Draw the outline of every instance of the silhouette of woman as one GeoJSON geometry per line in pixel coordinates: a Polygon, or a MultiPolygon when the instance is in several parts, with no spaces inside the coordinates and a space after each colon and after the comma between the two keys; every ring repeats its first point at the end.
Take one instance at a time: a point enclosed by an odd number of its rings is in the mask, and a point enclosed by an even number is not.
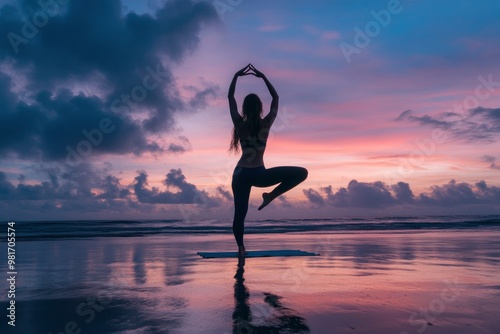
{"type": "Polygon", "coordinates": [[[238,153],[241,144],[242,154],[234,170],[232,177],[232,188],[235,207],[233,225],[233,231],[238,247],[238,253],[241,257],[246,253],[243,240],[244,230],[244,222],[248,209],[248,205],[251,187],[267,187],[278,184],[271,192],[262,194],[263,201],[258,210],[262,209],[277,197],[301,183],[307,178],[308,172],[305,168],[289,166],[265,168],[263,158],[269,133],[278,111],[279,97],[275,89],[263,73],[256,69],[251,63],[235,73],[229,88],[228,95],[230,113],[234,126],[232,138],[229,150],[238,153]],[[234,95],[237,78],[250,74],[263,79],[272,97],[270,112],[262,119],[262,102],[256,94],[248,94],[243,101],[242,115],[239,114],[237,105],[234,95]]]}

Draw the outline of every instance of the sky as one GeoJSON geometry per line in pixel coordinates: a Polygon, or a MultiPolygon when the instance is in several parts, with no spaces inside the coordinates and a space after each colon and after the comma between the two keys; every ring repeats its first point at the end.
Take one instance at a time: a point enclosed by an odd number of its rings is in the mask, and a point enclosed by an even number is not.
{"type": "MultiPolygon", "coordinates": [[[[231,174],[239,157],[228,153],[232,125],[226,96],[233,74],[249,63],[265,73],[280,95],[280,110],[272,129],[265,156],[266,167],[289,165],[306,167],[309,173],[308,179],[261,211],[257,211],[264,188],[252,188],[248,219],[459,214],[500,214],[500,37],[499,2],[491,0],[475,1],[435,1],[413,0],[368,1],[158,0],[33,0],[11,1],[0,1],[0,220],[120,219],[232,219],[231,174]]],[[[262,80],[250,75],[238,79],[236,96],[239,106],[247,93],[258,93],[267,113],[271,98],[262,80]]]]}

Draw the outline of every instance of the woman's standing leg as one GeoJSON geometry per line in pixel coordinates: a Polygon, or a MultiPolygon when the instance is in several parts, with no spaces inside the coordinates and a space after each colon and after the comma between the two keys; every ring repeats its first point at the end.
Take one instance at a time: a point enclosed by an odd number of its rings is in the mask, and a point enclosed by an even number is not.
{"type": "Polygon", "coordinates": [[[288,166],[282,167],[275,167],[267,169],[259,175],[259,177],[254,181],[253,185],[259,187],[267,187],[278,183],[280,184],[269,193],[263,193],[263,202],[258,210],[262,209],[278,196],[295,187],[306,179],[308,175],[308,170],[302,167],[288,166]]]}
{"type": "Polygon", "coordinates": [[[248,209],[248,205],[251,188],[251,184],[246,181],[243,174],[243,170],[240,168],[236,168],[233,174],[232,183],[232,187],[234,202],[234,211],[233,228],[233,232],[235,239],[240,251],[240,253],[244,252],[244,244],[243,240],[244,232],[244,222],[248,209]]]}

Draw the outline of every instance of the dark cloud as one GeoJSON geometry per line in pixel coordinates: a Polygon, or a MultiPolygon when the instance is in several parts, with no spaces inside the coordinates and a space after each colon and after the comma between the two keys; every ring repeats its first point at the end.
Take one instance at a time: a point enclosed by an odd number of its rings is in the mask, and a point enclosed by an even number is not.
{"type": "Polygon", "coordinates": [[[64,5],[44,8],[35,0],[23,0],[18,8],[4,4],[0,9],[0,36],[9,36],[0,40],[0,81],[0,157],[16,156],[26,159],[34,158],[38,159],[59,160],[67,157],[71,149],[76,151],[79,144],[82,152],[123,154],[128,153],[140,154],[144,152],[180,152],[186,148],[178,144],[163,147],[148,136],[166,132],[174,128],[176,114],[205,106],[208,98],[217,94],[217,87],[205,83],[203,88],[195,88],[194,98],[188,102],[180,99],[177,86],[168,64],[178,63],[195,50],[199,42],[199,33],[204,26],[218,21],[217,15],[211,3],[186,0],[167,1],[151,15],[131,12],[124,13],[120,0],[73,0],[64,5]],[[41,17],[41,12],[47,19],[30,30],[25,25],[41,17]],[[115,129],[101,136],[97,133],[104,119],[108,128],[115,129]],[[22,94],[13,94],[14,81],[22,85],[22,94]],[[81,132],[93,132],[96,145],[81,132]],[[90,146],[81,142],[90,142],[90,146]]]}
{"type": "Polygon", "coordinates": [[[178,138],[178,142],[169,144],[168,149],[170,152],[175,153],[183,153],[192,149],[191,143],[190,143],[188,138],[184,136],[179,136],[178,138]]]}
{"type": "Polygon", "coordinates": [[[397,183],[397,184],[390,186],[391,191],[394,198],[397,203],[412,203],[415,199],[414,195],[408,183],[400,182],[397,183]]]}
{"type": "Polygon", "coordinates": [[[443,185],[435,185],[431,187],[430,193],[426,194],[421,194],[418,199],[420,203],[426,204],[437,205],[449,206],[465,204],[478,204],[478,199],[471,185],[467,183],[457,183],[454,179],[447,184],[443,185]]]}
{"type": "Polygon", "coordinates": [[[231,194],[221,186],[217,188],[215,196],[211,196],[207,191],[198,189],[195,185],[188,182],[180,169],[172,169],[167,173],[162,183],[168,188],[162,191],[156,187],[148,188],[148,174],[143,171],[139,172],[132,184],[123,184],[118,176],[112,174],[110,165],[100,168],[88,163],[83,163],[76,166],[57,164],[57,166],[38,165],[33,167],[32,171],[40,175],[43,180],[37,183],[27,182],[25,175],[18,175],[17,182],[9,180],[5,172],[0,171],[0,208],[4,208],[3,213],[8,209],[12,209],[13,202],[17,211],[36,213],[37,211],[52,214],[59,214],[75,212],[99,214],[105,212],[110,212],[113,216],[118,212],[146,212],[150,213],[160,209],[155,204],[193,204],[195,210],[215,208],[233,200],[231,194]]]}
{"type": "Polygon", "coordinates": [[[485,181],[481,181],[477,183],[476,182],[475,186],[477,190],[476,194],[479,198],[481,200],[486,202],[490,202],[496,205],[500,204],[500,187],[490,186],[487,185],[485,181]]]}
{"type": "Polygon", "coordinates": [[[115,176],[107,175],[104,179],[102,183],[102,187],[104,192],[96,196],[97,199],[110,199],[127,198],[130,194],[130,190],[124,187],[120,183],[120,179],[115,176]]]}
{"type": "Polygon", "coordinates": [[[219,206],[222,200],[218,197],[213,197],[203,190],[198,190],[195,185],[187,182],[185,177],[182,173],[181,169],[171,169],[166,175],[163,184],[169,188],[174,188],[178,190],[176,193],[168,190],[162,191],[159,188],[155,187],[148,189],[147,173],[144,171],[139,171],[134,183],[134,191],[138,201],[142,203],[159,204],[200,204],[209,207],[219,206]]]}
{"type": "Polygon", "coordinates": [[[320,193],[315,190],[310,188],[311,189],[303,190],[304,194],[311,203],[316,205],[323,206],[326,204],[325,200],[321,195],[320,193]]]}
{"type": "Polygon", "coordinates": [[[498,141],[500,133],[500,108],[488,108],[478,107],[469,110],[462,114],[448,111],[441,113],[436,116],[431,116],[427,115],[421,116],[414,116],[412,110],[407,110],[401,113],[396,119],[396,121],[408,121],[439,129],[449,134],[456,140],[463,140],[469,142],[479,142],[492,143],[498,141]]]}
{"type": "Polygon", "coordinates": [[[325,187],[320,189],[326,194],[326,203],[338,207],[363,207],[370,208],[385,207],[392,204],[395,200],[392,188],[379,181],[370,183],[359,182],[355,180],[351,180],[346,188],[341,188],[336,192],[333,191],[331,186],[325,187]]]}
{"type": "Polygon", "coordinates": [[[11,110],[13,109],[15,105],[17,100],[16,97],[11,91],[12,80],[11,80],[10,76],[9,76],[5,74],[0,71],[0,102],[2,105],[2,109],[5,110],[11,110]]]}
{"type": "Polygon", "coordinates": [[[16,188],[8,181],[4,172],[0,172],[0,198],[3,199],[9,199],[11,195],[12,195],[16,192],[16,188]]]}
{"type": "Polygon", "coordinates": [[[4,172],[0,171],[0,200],[9,201],[37,200],[41,201],[52,200],[62,200],[75,201],[89,199],[123,199],[129,196],[130,192],[127,187],[121,185],[118,178],[110,174],[108,169],[104,168],[99,169],[89,164],[85,163],[75,166],[69,165],[54,167],[39,166],[33,169],[40,174],[42,174],[47,181],[43,181],[38,184],[26,184],[24,176],[20,177],[17,185],[15,186],[8,180],[4,172]]]}
{"type": "Polygon", "coordinates": [[[15,153],[22,158],[42,158],[52,160],[59,160],[67,158],[67,162],[80,162],[91,154],[110,153],[118,154],[131,153],[140,154],[144,152],[162,152],[166,151],[158,143],[148,140],[144,132],[138,124],[127,117],[123,118],[106,109],[98,97],[87,97],[81,94],[74,96],[67,90],[61,90],[58,95],[52,98],[46,90],[38,94],[36,107],[20,103],[13,114],[0,114],[0,155],[5,156],[15,153]]]}
{"type": "Polygon", "coordinates": [[[489,204],[498,205],[500,202],[500,188],[493,186],[488,186],[483,180],[473,185],[463,182],[458,184],[454,179],[448,183],[449,184],[432,186],[429,194],[421,194],[418,198],[418,202],[422,204],[426,204],[442,206],[456,206],[472,204],[489,204]]]}
{"type": "Polygon", "coordinates": [[[402,205],[425,206],[434,206],[447,207],[480,204],[489,204],[498,205],[500,202],[500,188],[493,186],[488,186],[483,180],[473,185],[466,183],[458,183],[453,180],[444,185],[435,185],[431,187],[429,192],[416,196],[410,188],[409,184],[402,182],[392,185],[388,185],[380,181],[363,183],[352,179],[346,188],[342,187],[336,191],[331,190],[333,186],[323,187],[318,191],[310,188],[303,192],[312,204],[323,206],[327,205],[335,207],[370,208],[388,208],[402,205]]]}

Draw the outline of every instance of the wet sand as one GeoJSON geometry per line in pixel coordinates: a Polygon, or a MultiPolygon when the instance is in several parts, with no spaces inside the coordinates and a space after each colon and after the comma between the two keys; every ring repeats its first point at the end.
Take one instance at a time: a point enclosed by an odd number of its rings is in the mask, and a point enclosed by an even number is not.
{"type": "MultiPolygon", "coordinates": [[[[32,241],[17,243],[18,275],[16,299],[16,328],[8,327],[5,315],[0,327],[1,333],[108,333],[392,333],[399,334],[422,333],[497,333],[500,325],[500,231],[430,231],[420,233],[410,232],[323,234],[281,234],[249,235],[245,237],[247,250],[280,249],[298,249],[320,253],[317,257],[250,258],[246,260],[244,270],[238,269],[237,259],[201,259],[196,251],[234,251],[232,235],[171,236],[32,241]]],[[[1,309],[6,309],[6,294],[1,294],[1,309]]]]}

